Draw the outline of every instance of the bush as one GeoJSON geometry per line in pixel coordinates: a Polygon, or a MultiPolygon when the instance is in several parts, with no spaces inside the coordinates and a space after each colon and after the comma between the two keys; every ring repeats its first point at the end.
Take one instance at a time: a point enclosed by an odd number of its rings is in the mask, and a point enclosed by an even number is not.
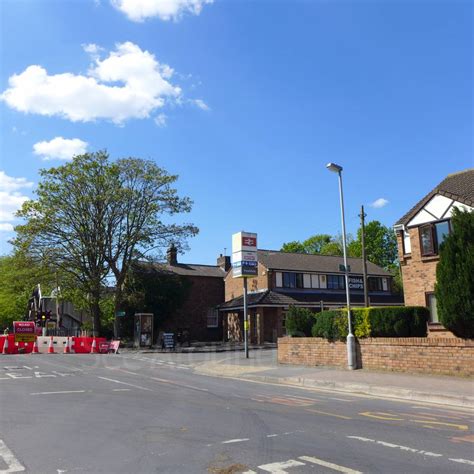
{"type": "Polygon", "coordinates": [[[308,309],[290,306],[286,317],[286,321],[285,325],[286,329],[288,335],[295,337],[300,337],[311,336],[312,327],[315,321],[315,314],[308,309]]]}
{"type": "MultiPolygon", "coordinates": [[[[369,308],[351,308],[354,335],[358,338],[371,337],[425,337],[427,333],[427,324],[429,313],[426,307],[384,307],[382,308],[373,307],[369,308]]],[[[313,337],[321,337],[331,340],[345,340],[348,334],[347,309],[339,309],[319,313],[316,317],[316,322],[312,329],[312,333],[313,337]]]]}
{"type": "Polygon", "coordinates": [[[441,245],[439,253],[440,259],[437,266],[435,292],[440,322],[457,336],[464,338],[474,338],[474,212],[460,211],[455,208],[452,218],[452,231],[441,245]]]}
{"type": "Polygon", "coordinates": [[[369,317],[372,337],[426,337],[427,333],[427,323],[429,316],[429,312],[427,308],[423,307],[411,306],[413,307],[392,307],[370,308],[369,317]]]}

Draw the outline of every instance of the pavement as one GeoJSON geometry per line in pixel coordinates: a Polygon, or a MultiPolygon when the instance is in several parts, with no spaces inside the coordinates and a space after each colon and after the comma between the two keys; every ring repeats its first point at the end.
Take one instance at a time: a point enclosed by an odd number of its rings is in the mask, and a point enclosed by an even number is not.
{"type": "Polygon", "coordinates": [[[239,353],[208,354],[144,353],[125,351],[117,355],[83,354],[79,355],[57,354],[0,355],[0,472],[55,473],[130,473],[293,474],[427,473],[471,473],[474,467],[474,409],[346,392],[329,388],[307,387],[250,379],[257,376],[268,377],[268,372],[286,376],[293,370],[316,370],[277,366],[274,351],[254,351],[248,361],[239,353]]]}
{"type": "Polygon", "coordinates": [[[264,351],[251,347],[249,360],[242,351],[222,351],[229,354],[216,354],[211,351],[202,350],[191,358],[182,353],[173,355],[178,360],[186,361],[193,360],[196,371],[203,374],[230,378],[237,377],[252,381],[260,381],[278,384],[311,388],[336,390],[337,391],[406,400],[428,402],[461,407],[474,408],[474,378],[469,378],[415,374],[409,374],[393,372],[372,371],[361,369],[355,371],[325,367],[315,367],[280,365],[277,361],[277,350],[268,345],[264,351]]]}

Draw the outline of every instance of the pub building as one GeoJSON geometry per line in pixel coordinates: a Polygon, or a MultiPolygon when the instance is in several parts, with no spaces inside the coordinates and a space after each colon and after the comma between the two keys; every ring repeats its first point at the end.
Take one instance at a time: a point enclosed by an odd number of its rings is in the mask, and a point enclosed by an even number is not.
{"type": "MultiPolygon", "coordinates": [[[[290,306],[307,308],[314,312],[346,306],[345,276],[342,256],[311,255],[268,250],[258,250],[257,276],[248,278],[248,310],[250,325],[249,335],[251,343],[260,344],[267,342],[276,342],[278,337],[286,335],[285,325],[286,313],[290,306]]],[[[224,341],[243,341],[243,281],[239,278],[234,278],[231,269],[225,277],[225,302],[218,306],[219,315],[222,320],[224,341]]],[[[403,305],[403,296],[393,292],[392,276],[389,272],[371,262],[367,262],[368,290],[369,306],[386,306],[403,305]]],[[[364,307],[363,260],[356,258],[348,258],[350,299],[352,307],[364,307]]]]}

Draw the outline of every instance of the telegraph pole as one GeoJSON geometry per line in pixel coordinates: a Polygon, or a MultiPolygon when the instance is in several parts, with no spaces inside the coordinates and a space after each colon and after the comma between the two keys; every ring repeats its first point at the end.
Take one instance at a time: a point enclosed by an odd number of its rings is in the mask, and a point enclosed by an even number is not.
{"type": "Polygon", "coordinates": [[[364,212],[364,207],[362,204],[361,209],[361,213],[359,216],[361,219],[361,243],[362,249],[363,271],[363,275],[364,297],[364,306],[367,307],[369,306],[367,276],[367,263],[366,259],[365,238],[365,219],[366,215],[364,212]]]}

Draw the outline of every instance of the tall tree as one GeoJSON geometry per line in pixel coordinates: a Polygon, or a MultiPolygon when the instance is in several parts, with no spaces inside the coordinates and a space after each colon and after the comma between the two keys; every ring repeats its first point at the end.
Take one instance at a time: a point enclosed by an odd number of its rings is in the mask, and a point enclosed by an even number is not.
{"type": "Polygon", "coordinates": [[[37,199],[25,202],[18,214],[26,223],[16,227],[17,236],[14,242],[17,248],[26,249],[36,259],[48,262],[72,276],[81,290],[87,294],[96,334],[100,331],[101,299],[107,278],[111,273],[115,279],[115,305],[117,309],[121,304],[123,285],[132,260],[172,241],[182,242],[186,237],[197,233],[197,228],[189,224],[180,225],[166,224],[162,221],[163,216],[190,211],[192,202],[187,198],[180,198],[171,186],[178,178],[170,175],[153,162],[134,158],[121,159],[113,162],[105,151],[76,156],[71,162],[56,168],[44,169],[40,171],[41,180],[36,191],[37,199]]]}
{"type": "Polygon", "coordinates": [[[441,323],[459,337],[468,338],[474,338],[474,212],[462,211],[455,209],[452,218],[452,231],[440,246],[439,254],[440,258],[437,266],[435,292],[439,316],[441,323]]]}

